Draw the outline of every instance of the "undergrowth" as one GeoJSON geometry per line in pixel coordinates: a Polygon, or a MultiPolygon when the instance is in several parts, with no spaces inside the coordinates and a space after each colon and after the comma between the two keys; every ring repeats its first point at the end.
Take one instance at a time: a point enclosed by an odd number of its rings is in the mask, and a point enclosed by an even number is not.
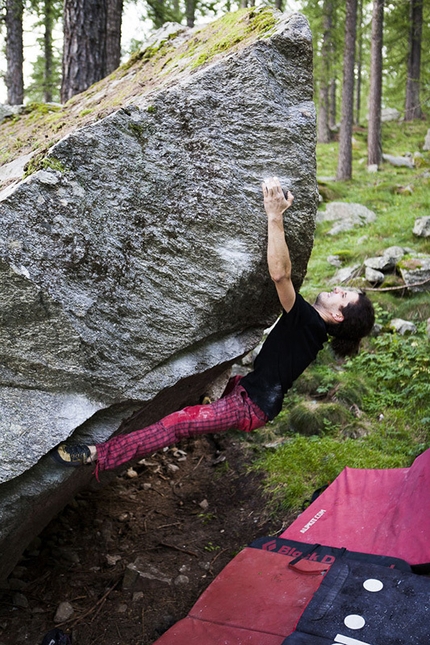
{"type": "MultiPolygon", "coordinates": [[[[322,351],[315,362],[297,381],[286,397],[281,415],[249,439],[257,455],[253,467],[266,472],[266,484],[277,503],[287,510],[299,510],[315,489],[333,481],[343,468],[385,468],[408,467],[417,456],[430,446],[430,341],[426,322],[430,315],[429,292],[409,294],[402,290],[380,291],[368,290],[376,311],[377,333],[364,341],[360,355],[345,361],[336,360],[328,347],[322,351]],[[416,333],[401,336],[390,328],[392,318],[403,318],[416,324],[416,333]],[[342,406],[345,414],[338,412],[342,406]]],[[[332,223],[317,224],[314,246],[301,292],[311,302],[321,290],[332,289],[330,282],[337,270],[326,259],[331,255],[337,255],[345,265],[362,264],[366,258],[378,255],[391,246],[403,246],[416,252],[429,253],[429,239],[415,237],[412,232],[416,217],[430,214],[430,154],[422,149],[429,122],[418,121],[410,123],[388,123],[383,125],[383,152],[398,156],[419,151],[421,155],[415,169],[394,167],[384,162],[376,174],[369,174],[366,168],[367,143],[365,130],[354,132],[353,179],[347,182],[335,182],[338,143],[317,145],[318,174],[323,199],[361,203],[376,213],[376,220],[371,224],[333,236],[328,233],[332,223]]]]}

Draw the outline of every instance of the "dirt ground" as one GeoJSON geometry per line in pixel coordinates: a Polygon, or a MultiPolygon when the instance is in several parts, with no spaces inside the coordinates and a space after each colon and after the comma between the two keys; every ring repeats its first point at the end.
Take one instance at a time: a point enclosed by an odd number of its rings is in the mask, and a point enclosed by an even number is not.
{"type": "Polygon", "coordinates": [[[248,472],[248,459],[242,443],[230,435],[192,440],[154,455],[128,470],[116,473],[108,485],[95,484],[77,497],[49,525],[31,545],[9,579],[9,589],[0,590],[0,645],[39,645],[47,632],[57,626],[71,637],[73,645],[149,645],[178,620],[185,616],[203,591],[234,556],[248,543],[260,536],[278,534],[293,518],[271,518],[258,474],[248,472]]]}

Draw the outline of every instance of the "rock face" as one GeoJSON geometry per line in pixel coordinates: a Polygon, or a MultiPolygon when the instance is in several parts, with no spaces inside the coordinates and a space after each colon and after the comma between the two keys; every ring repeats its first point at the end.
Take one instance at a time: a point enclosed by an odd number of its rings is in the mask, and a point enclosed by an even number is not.
{"type": "Polygon", "coordinates": [[[427,238],[430,237],[430,216],[424,216],[416,219],[414,224],[413,231],[414,235],[427,238]]]}
{"type": "Polygon", "coordinates": [[[381,111],[381,121],[384,122],[399,120],[401,116],[401,113],[395,108],[383,108],[381,111]]]}
{"type": "Polygon", "coordinates": [[[411,156],[395,156],[387,154],[382,155],[383,160],[389,163],[394,166],[399,167],[403,167],[414,168],[415,166],[414,162],[411,156]]]}
{"type": "Polygon", "coordinates": [[[430,255],[416,253],[400,264],[399,269],[401,276],[409,290],[413,293],[425,291],[430,291],[430,255]]]}
{"type": "Polygon", "coordinates": [[[376,219],[375,213],[364,206],[360,204],[334,201],[327,204],[325,211],[318,211],[317,218],[319,222],[328,221],[336,222],[332,228],[328,232],[329,235],[335,235],[372,222],[376,219]]]}
{"type": "MultiPolygon", "coordinates": [[[[208,384],[238,358],[252,349],[279,312],[278,302],[266,268],[266,223],[261,194],[261,179],[274,174],[296,195],[286,226],[297,288],[302,282],[312,246],[317,200],[315,173],[315,114],[312,99],[312,44],[307,21],[299,14],[271,14],[267,11],[240,13],[239,27],[249,28],[258,17],[265,16],[265,28],[207,63],[169,76],[169,82],[152,80],[147,89],[140,86],[139,68],[127,67],[128,89],[134,68],[136,83],[126,97],[120,80],[98,84],[98,91],[111,96],[122,106],[105,117],[71,131],[44,155],[36,172],[0,192],[0,263],[1,359],[0,382],[0,578],[8,574],[27,543],[92,475],[87,468],[71,473],[53,465],[46,453],[73,434],[75,440],[104,441],[114,432],[140,427],[185,404],[196,402],[208,384]]],[[[181,29],[177,46],[192,52],[198,37],[204,42],[204,30],[188,33],[181,29]]],[[[74,100],[69,116],[84,111],[86,96],[74,100]]],[[[175,38],[169,38],[169,47],[175,49],[175,38]]]]}

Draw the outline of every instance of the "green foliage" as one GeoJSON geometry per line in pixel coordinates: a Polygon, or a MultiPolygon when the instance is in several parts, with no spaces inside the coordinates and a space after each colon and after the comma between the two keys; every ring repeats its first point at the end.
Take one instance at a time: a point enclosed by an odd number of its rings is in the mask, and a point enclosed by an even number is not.
{"type": "Polygon", "coordinates": [[[215,545],[211,542],[208,542],[208,544],[204,546],[204,550],[208,552],[215,552],[219,550],[220,550],[221,547],[219,545],[215,545]]]}
{"type": "MultiPolygon", "coordinates": [[[[345,3],[338,0],[301,0],[300,9],[308,19],[312,30],[314,47],[314,62],[315,94],[317,98],[321,83],[335,78],[339,87],[342,80],[342,66],[345,20],[345,3]],[[329,6],[333,12],[330,33],[330,47],[327,53],[322,51],[325,26],[324,15],[329,6]]],[[[402,113],[404,109],[407,74],[407,62],[409,47],[410,15],[410,0],[396,0],[385,4],[383,38],[384,52],[382,86],[382,106],[396,108],[402,113]]],[[[359,61],[361,65],[360,86],[361,99],[360,104],[360,114],[355,116],[355,123],[363,123],[366,119],[369,88],[372,12],[372,2],[362,2],[362,16],[358,13],[357,22],[356,83],[357,81],[359,61]]],[[[430,49],[424,45],[430,38],[430,3],[423,3],[423,22],[421,60],[421,102],[423,111],[427,112],[430,105],[430,49]]],[[[336,113],[340,116],[340,90],[336,97],[336,113]]],[[[357,84],[354,93],[357,95],[357,84]]]]}
{"type": "MultiPolygon", "coordinates": [[[[391,107],[395,107],[402,111],[404,106],[407,71],[407,59],[409,48],[408,38],[409,30],[410,0],[398,0],[388,4],[385,13],[384,38],[385,53],[384,60],[383,89],[384,102],[391,107]]],[[[430,105],[429,79],[428,72],[430,65],[430,50],[424,44],[430,40],[430,4],[423,2],[423,21],[421,59],[421,98],[422,108],[425,113],[430,105]]]]}
{"type": "Polygon", "coordinates": [[[282,445],[275,451],[268,451],[258,464],[267,474],[267,486],[281,507],[290,510],[299,510],[305,499],[309,498],[314,490],[333,481],[346,466],[354,468],[392,468],[408,466],[416,455],[411,449],[409,437],[394,430],[384,429],[378,434],[373,434],[360,439],[352,439],[327,436],[319,437],[305,437],[298,435],[293,436],[290,441],[282,445]]]}
{"type": "MultiPolygon", "coordinates": [[[[61,106],[53,105],[35,101],[33,102],[29,102],[22,108],[22,113],[26,114],[31,115],[31,118],[38,118],[38,116],[57,112],[61,110],[61,106]]],[[[18,121],[19,119],[19,115],[16,115],[18,121]]]]}
{"type": "Polygon", "coordinates": [[[32,174],[39,170],[48,169],[52,169],[64,173],[65,169],[63,165],[59,160],[52,156],[49,157],[45,156],[45,153],[40,153],[31,158],[25,167],[24,177],[27,177],[32,174]]]}
{"type": "Polygon", "coordinates": [[[289,424],[292,430],[297,433],[306,436],[329,434],[333,434],[352,420],[350,413],[343,405],[336,402],[325,404],[320,404],[315,401],[303,401],[291,409],[289,420],[289,424]]]}
{"type": "Polygon", "coordinates": [[[200,46],[192,66],[197,67],[209,61],[216,55],[223,52],[240,43],[249,37],[255,34],[264,34],[269,32],[274,28],[276,20],[271,9],[264,8],[257,10],[241,10],[231,14],[227,14],[217,21],[216,28],[204,43],[204,47],[200,46]]]}
{"type": "Polygon", "coordinates": [[[25,90],[25,95],[28,100],[36,102],[40,102],[44,100],[46,90],[51,92],[53,102],[60,102],[61,70],[61,57],[57,52],[53,59],[53,68],[49,78],[46,77],[45,68],[45,61],[44,56],[39,55],[33,64],[33,70],[30,77],[31,81],[30,85],[25,90]]]}
{"type": "Polygon", "coordinates": [[[368,380],[372,385],[372,390],[365,398],[364,407],[367,412],[374,414],[386,407],[401,407],[406,414],[414,414],[417,420],[430,414],[430,367],[429,342],[425,330],[425,324],[421,322],[418,326],[418,333],[412,336],[402,336],[388,331],[373,339],[370,351],[362,353],[346,363],[345,368],[360,373],[365,373],[368,380]]]}
{"type": "Polygon", "coordinates": [[[202,523],[205,525],[216,519],[216,515],[215,515],[212,513],[202,513],[198,514],[199,519],[201,519],[202,523]]]}
{"type": "Polygon", "coordinates": [[[180,23],[184,17],[185,13],[179,8],[179,3],[166,1],[162,2],[158,0],[147,0],[147,16],[153,23],[154,29],[159,29],[165,22],[175,22],[180,23]]]}
{"type": "Polygon", "coordinates": [[[37,20],[32,27],[38,30],[42,30],[42,36],[36,39],[41,52],[32,64],[31,82],[29,86],[25,88],[25,97],[31,101],[41,101],[48,100],[56,102],[60,101],[61,71],[61,46],[57,46],[53,40],[53,34],[56,26],[62,15],[64,3],[60,0],[30,0],[29,5],[30,12],[37,16],[37,20]]]}

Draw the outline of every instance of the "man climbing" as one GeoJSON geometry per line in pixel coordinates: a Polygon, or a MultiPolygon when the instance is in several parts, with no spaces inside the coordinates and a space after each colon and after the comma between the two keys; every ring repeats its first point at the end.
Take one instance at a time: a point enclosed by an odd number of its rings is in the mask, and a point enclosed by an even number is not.
{"type": "Polygon", "coordinates": [[[208,433],[218,433],[236,429],[248,432],[263,426],[280,412],[284,396],[293,383],[315,358],[327,340],[327,334],[333,335],[332,348],[338,356],[357,354],[361,338],[369,334],[374,324],[374,310],[371,302],[364,294],[336,287],[330,292],[321,292],[312,306],[295,291],[291,278],[291,262],[284,231],[283,212],[291,206],[294,198],[290,191],[285,197],[278,179],[274,177],[264,181],[262,185],[265,208],[268,220],[268,236],[267,257],[269,273],[275,285],[282,308],[282,315],[267,337],[250,373],[244,377],[237,376],[230,379],[222,398],[209,404],[191,406],[167,416],[151,426],[123,435],[116,436],[99,445],[62,444],[53,451],[54,459],[64,465],[75,466],[96,462],[96,471],[110,470],[186,438],[208,433]]]}

